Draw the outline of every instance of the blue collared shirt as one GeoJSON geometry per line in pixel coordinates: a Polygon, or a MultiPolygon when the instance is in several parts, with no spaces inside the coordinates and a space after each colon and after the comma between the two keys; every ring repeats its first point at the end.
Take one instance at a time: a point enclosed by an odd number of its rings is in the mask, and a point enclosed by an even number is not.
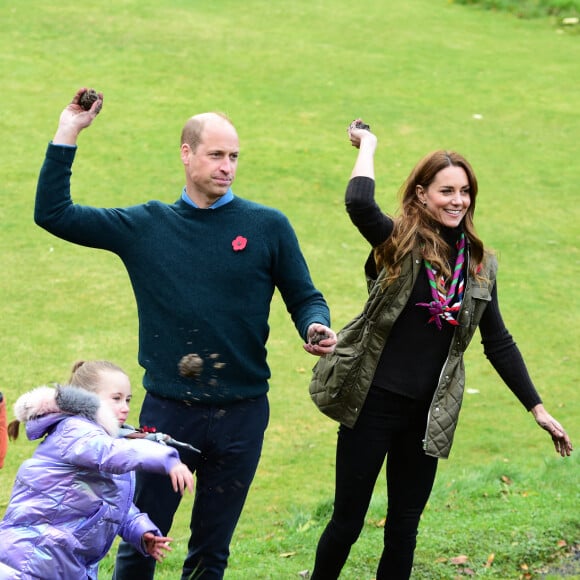
{"type": "MultiPolygon", "coordinates": [[[[224,205],[232,201],[234,197],[233,191],[230,187],[227,192],[220,198],[214,203],[206,209],[215,209],[224,205]]],[[[185,185],[182,192],[182,200],[190,205],[199,209],[199,206],[188,196],[186,190],[185,185]]]]}

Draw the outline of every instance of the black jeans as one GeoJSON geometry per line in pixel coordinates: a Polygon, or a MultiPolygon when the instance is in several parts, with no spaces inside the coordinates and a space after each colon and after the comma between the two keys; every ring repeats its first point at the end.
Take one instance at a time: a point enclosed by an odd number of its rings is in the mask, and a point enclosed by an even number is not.
{"type": "MultiPolygon", "coordinates": [[[[158,431],[168,433],[176,439],[189,443],[202,451],[201,455],[189,453],[181,458],[195,474],[195,499],[192,507],[188,553],[183,566],[182,579],[218,580],[223,578],[229,554],[229,545],[244,504],[260,458],[264,434],[269,418],[269,407],[266,395],[222,406],[197,404],[187,405],[180,402],[163,399],[146,394],[140,417],[140,425],[155,426],[158,431]]],[[[173,491],[169,476],[137,471],[135,504],[148,515],[165,536],[170,529],[182,495],[173,491]]],[[[144,557],[128,542],[120,542],[113,580],[145,580],[153,578],[156,561],[150,557],[144,557]]],[[[185,530],[176,530],[176,535],[183,534],[185,530]]]]}
{"type": "Polygon", "coordinates": [[[384,547],[376,575],[376,580],[406,580],[410,577],[420,517],[431,492],[437,469],[437,459],[426,455],[421,447],[426,427],[428,404],[377,388],[372,386],[354,429],[339,426],[336,456],[336,485],[333,515],[318,543],[312,580],[333,580],[338,578],[352,546],[360,535],[376,481],[386,455],[386,468],[388,504],[384,534],[384,547]]]}

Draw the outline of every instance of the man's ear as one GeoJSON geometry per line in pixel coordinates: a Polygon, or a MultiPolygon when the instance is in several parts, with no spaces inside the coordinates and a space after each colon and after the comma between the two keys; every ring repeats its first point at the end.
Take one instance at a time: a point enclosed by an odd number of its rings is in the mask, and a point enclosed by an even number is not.
{"type": "Polygon", "coordinates": [[[189,144],[185,143],[184,142],[181,146],[180,153],[181,159],[184,164],[188,164],[187,163],[188,156],[191,151],[191,148],[189,144]]]}

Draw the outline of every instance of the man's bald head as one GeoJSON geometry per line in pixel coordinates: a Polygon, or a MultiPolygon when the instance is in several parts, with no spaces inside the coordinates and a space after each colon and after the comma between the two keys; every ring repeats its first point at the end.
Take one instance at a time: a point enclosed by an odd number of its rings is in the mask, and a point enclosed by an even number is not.
{"type": "Polygon", "coordinates": [[[207,112],[192,116],[186,123],[181,134],[181,145],[188,144],[194,153],[201,141],[204,129],[208,124],[217,125],[224,123],[226,123],[236,130],[231,120],[224,114],[217,112],[207,112]]]}

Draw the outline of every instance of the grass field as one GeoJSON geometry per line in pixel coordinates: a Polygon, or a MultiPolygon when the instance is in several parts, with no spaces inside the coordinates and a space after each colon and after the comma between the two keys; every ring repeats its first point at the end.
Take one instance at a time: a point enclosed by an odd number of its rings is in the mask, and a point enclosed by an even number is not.
{"type": "Polygon", "coordinates": [[[580,2],[577,0],[449,0],[462,5],[473,5],[490,10],[510,13],[520,18],[551,18],[554,23],[566,26],[577,26],[580,13],[580,2]]]}
{"type": "MultiPolygon", "coordinates": [[[[508,11],[482,9],[444,0],[372,0],[356,5],[345,0],[234,1],[138,0],[96,3],[26,1],[1,3],[0,40],[2,161],[0,175],[5,193],[0,198],[2,390],[9,402],[36,385],[65,380],[72,362],[80,358],[110,358],[125,368],[132,378],[135,395],[131,418],[135,423],[142,394],[136,355],[136,312],[127,277],[115,256],[62,243],[34,225],[32,219],[35,184],[47,142],[53,135],[60,112],[79,86],[93,86],[105,93],[105,106],[95,125],[82,134],[73,177],[73,195],[79,203],[121,207],[150,199],[175,200],[184,184],[178,149],[180,128],[190,115],[207,110],[223,110],[236,122],[242,147],[235,194],[282,209],[293,222],[316,283],[328,299],[337,330],[360,310],[366,294],[362,265],[369,250],[344,213],[343,192],[355,157],[344,132],[350,120],[361,115],[379,137],[376,166],[379,201],[387,212],[396,208],[396,191],[416,161],[430,150],[443,147],[459,150],[471,160],[481,184],[476,218],[479,234],[500,256],[499,290],[502,312],[549,410],[565,424],[578,445],[579,311],[579,223],[580,47],[577,34],[555,17],[520,19],[508,11]]],[[[541,577],[547,564],[580,542],[578,457],[562,460],[485,360],[476,336],[466,359],[469,389],[451,458],[441,463],[436,486],[421,526],[414,579],[452,579],[470,574],[504,579],[541,577]]],[[[270,348],[272,416],[260,467],[233,542],[228,580],[297,578],[301,570],[311,569],[317,541],[331,509],[336,425],[319,414],[306,393],[313,359],[305,353],[277,294],[272,307],[270,348]]],[[[342,576],[349,580],[371,580],[381,548],[385,490],[379,481],[366,526],[342,576]]],[[[187,540],[187,497],[173,531],[175,552],[159,569],[158,578],[176,579],[187,540]]],[[[0,478],[0,514],[4,511],[16,469],[35,447],[21,440],[12,445],[0,478]]],[[[103,561],[101,577],[109,577],[112,556],[103,561]]]]}

